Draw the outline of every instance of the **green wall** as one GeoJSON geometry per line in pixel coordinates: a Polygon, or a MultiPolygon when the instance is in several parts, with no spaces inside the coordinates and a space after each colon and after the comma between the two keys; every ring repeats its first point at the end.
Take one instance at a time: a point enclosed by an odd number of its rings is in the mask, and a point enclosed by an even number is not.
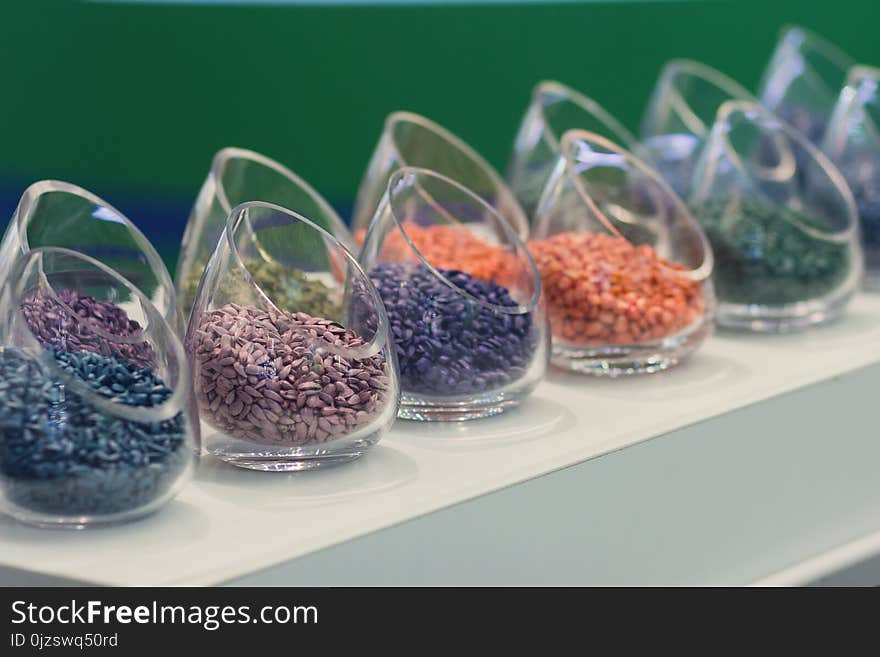
{"type": "Polygon", "coordinates": [[[54,177],[84,185],[131,214],[160,245],[172,249],[214,151],[225,145],[247,146],[284,161],[344,210],[350,201],[386,114],[398,108],[423,113],[456,131],[501,169],[534,81],[553,77],[585,91],[634,128],[661,64],[672,56],[701,59],[754,88],[781,26],[794,21],[819,31],[864,62],[880,64],[880,2],[857,3],[799,0],[703,2],[631,2],[464,6],[170,6],[36,1],[2,2],[0,60],[5,95],[0,110],[3,133],[0,167],[4,212],[8,217],[22,185],[39,178],[54,177]]]}

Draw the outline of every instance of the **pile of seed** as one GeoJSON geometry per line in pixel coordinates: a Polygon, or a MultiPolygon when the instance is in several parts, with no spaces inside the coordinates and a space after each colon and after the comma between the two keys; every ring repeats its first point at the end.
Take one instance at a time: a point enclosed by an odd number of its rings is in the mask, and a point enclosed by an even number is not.
{"type": "Polygon", "coordinates": [[[296,446],[325,442],[348,435],[373,421],[391,402],[385,356],[380,353],[363,359],[342,357],[339,353],[365,346],[364,338],[330,320],[314,317],[305,313],[275,312],[231,303],[203,314],[192,339],[197,395],[202,418],[228,435],[257,443],[296,446]],[[327,350],[332,345],[336,353],[327,350]]]}
{"type": "Polygon", "coordinates": [[[245,265],[255,281],[273,302],[280,308],[305,313],[315,317],[338,319],[340,314],[340,307],[334,300],[334,291],[322,282],[311,278],[302,270],[286,267],[280,263],[261,260],[248,260],[245,265]]]}
{"type": "MultiPolygon", "coordinates": [[[[42,513],[65,515],[113,514],[139,508],[165,494],[177,479],[192,453],[185,445],[185,423],[182,413],[169,420],[154,422],[137,422],[123,419],[98,409],[32,358],[12,348],[0,349],[0,470],[5,497],[18,506],[42,513]]],[[[61,369],[83,382],[100,395],[123,405],[150,407],[163,403],[173,393],[151,369],[124,362],[114,357],[88,352],[62,352],[49,348],[61,369]]]]}
{"type": "MultiPolygon", "coordinates": [[[[414,223],[406,223],[406,234],[428,263],[438,268],[464,271],[476,278],[501,284],[510,284],[517,280],[522,266],[514,255],[499,246],[488,243],[465,227],[439,224],[422,227],[414,223]]],[[[388,261],[417,263],[417,257],[400,231],[392,231],[386,237],[382,245],[382,258],[388,261]]],[[[359,234],[359,241],[363,240],[363,234],[359,234]]]]}
{"type": "MultiPolygon", "coordinates": [[[[341,313],[339,305],[335,300],[335,291],[319,280],[312,279],[302,270],[285,266],[281,263],[255,258],[244,259],[244,265],[254,281],[278,308],[303,312],[313,316],[337,319],[341,313]]],[[[183,283],[183,294],[191,308],[204,269],[207,263],[194,263],[192,270],[183,283]]],[[[239,298],[242,294],[233,286],[245,284],[241,279],[236,278],[232,286],[224,291],[229,298],[239,298]]]]}
{"type": "MultiPolygon", "coordinates": [[[[530,313],[501,312],[469,300],[439,279],[426,266],[407,263],[385,263],[372,268],[370,275],[383,300],[391,326],[400,370],[401,386],[404,392],[430,394],[444,396],[487,392],[518,380],[525,374],[535,353],[537,342],[530,313]]],[[[462,271],[439,269],[440,273],[454,285],[477,300],[493,305],[512,308],[518,306],[507,289],[493,282],[486,282],[462,271]]]]}
{"type": "Polygon", "coordinates": [[[681,265],[663,260],[650,245],[635,246],[626,240],[606,234],[566,232],[554,235],[549,238],[530,242],[529,247],[539,270],[548,305],[553,339],[578,344],[601,346],[634,344],[661,339],[685,329],[702,316],[706,309],[700,283],[680,274],[685,269],[681,265]]]}
{"type": "Polygon", "coordinates": [[[42,289],[22,301],[21,309],[30,330],[42,346],[71,352],[88,351],[107,356],[114,354],[141,367],[147,367],[155,364],[155,354],[148,342],[121,342],[102,335],[99,331],[112,336],[129,337],[138,335],[142,330],[139,323],[130,319],[123,309],[108,301],[101,301],[73,290],[63,289],[57,292],[57,299],[42,289]]]}
{"type": "Polygon", "coordinates": [[[847,245],[826,241],[808,234],[797,225],[822,226],[816,219],[782,206],[755,198],[719,199],[707,200],[692,207],[692,211],[704,227],[715,254],[714,276],[716,291],[720,300],[733,303],[778,305],[814,299],[834,291],[848,275],[852,266],[847,245]]]}

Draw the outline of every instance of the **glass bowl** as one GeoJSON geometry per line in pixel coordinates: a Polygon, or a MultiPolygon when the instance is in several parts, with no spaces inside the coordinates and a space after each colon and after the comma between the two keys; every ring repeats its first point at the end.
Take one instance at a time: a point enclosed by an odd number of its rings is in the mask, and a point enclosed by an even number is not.
{"type": "Polygon", "coordinates": [[[563,134],[561,156],[538,205],[532,239],[527,243],[540,271],[552,329],[552,362],[561,368],[586,374],[613,376],[652,373],[673,367],[699,347],[711,332],[715,304],[711,277],[713,258],[706,237],[681,200],[655,171],[622,147],[594,133],[577,130],[563,134]]]}
{"type": "Polygon", "coordinates": [[[15,256],[11,276],[0,293],[0,496],[3,511],[24,522],[45,526],[76,528],[131,520],[151,513],[167,503],[186,482],[198,457],[199,427],[193,398],[191,373],[179,338],[157,309],[128,280],[95,259],[68,249],[44,246],[15,256]]]}
{"type": "Polygon", "coordinates": [[[534,262],[506,219],[475,193],[447,177],[425,169],[405,167],[394,173],[371,223],[359,258],[377,287],[387,310],[399,366],[402,395],[399,418],[419,420],[464,420],[495,415],[519,404],[545,375],[548,355],[548,328],[540,284],[534,262]]]}
{"type": "MultiPolygon", "coordinates": [[[[214,156],[210,170],[191,212],[184,234],[175,276],[175,280],[182,316],[188,318],[202,274],[225,226],[232,208],[247,201],[262,201],[276,204],[308,217],[317,225],[329,231],[347,248],[353,248],[354,242],[343,221],[322,196],[300,177],[280,163],[253,151],[232,147],[222,149],[214,156]]],[[[284,272],[276,266],[264,263],[263,267],[253,270],[252,274],[258,284],[272,285],[273,279],[283,276],[284,272]]]]}
{"type": "Polygon", "coordinates": [[[520,125],[514,145],[507,171],[507,179],[528,216],[532,218],[542,191],[559,157],[560,140],[563,133],[571,129],[585,129],[607,137],[631,150],[636,144],[636,139],[619,121],[596,102],[572,88],[555,81],[542,81],[533,88],[531,102],[520,125]]]}
{"type": "Polygon", "coordinates": [[[863,268],[855,201],[838,169],[799,131],[754,103],[731,102],[723,104],[697,168],[689,206],[706,232],[715,253],[715,285],[719,303],[718,321],[722,326],[754,331],[790,331],[839,317],[860,284],[863,268]]]}
{"type": "Polygon", "coordinates": [[[848,71],[857,63],[839,48],[816,34],[799,26],[789,26],[782,31],[772,56],[760,82],[758,94],[761,103],[774,114],[800,131],[815,145],[821,144],[829,119],[839,94],[845,83],[848,71]]]}
{"type": "Polygon", "coordinates": [[[387,116],[382,134],[372,156],[358,191],[353,212],[352,224],[356,240],[360,243],[394,172],[404,166],[420,167],[436,171],[456,181],[470,189],[506,219],[521,238],[525,239],[529,229],[527,217],[507,185],[491,165],[469,145],[440,125],[418,114],[399,111],[387,116]]]}
{"type": "Polygon", "coordinates": [[[754,100],[753,95],[737,82],[713,68],[693,60],[677,59],[669,62],[663,67],[642,119],[640,135],[641,143],[634,152],[658,171],[677,194],[683,198],[687,196],[698,157],[713,124],[719,107],[728,100],[754,100]]]}
{"type": "Polygon", "coordinates": [[[861,242],[865,259],[865,287],[880,291],[880,92],[880,68],[857,66],[851,70],[846,87],[841,93],[825,135],[822,149],[840,170],[853,194],[859,215],[861,242]]]}
{"type": "Polygon", "coordinates": [[[375,445],[390,427],[398,411],[399,387],[386,313],[374,287],[353,256],[333,235],[303,216],[276,205],[250,201],[233,208],[200,283],[187,330],[186,347],[194,372],[195,385],[206,450],[223,461],[245,468],[268,471],[301,471],[354,461],[375,445]],[[288,285],[258,285],[252,272],[268,263],[284,270],[288,285]]]}
{"type": "Polygon", "coordinates": [[[183,321],[177,311],[176,295],[168,270],[153,246],[135,225],[111,205],[84,189],[68,183],[45,179],[30,185],[22,195],[0,245],[0,284],[5,279],[17,254],[39,247],[58,247],[71,249],[94,258],[119,273],[142,292],[176,330],[182,334],[183,321]]]}

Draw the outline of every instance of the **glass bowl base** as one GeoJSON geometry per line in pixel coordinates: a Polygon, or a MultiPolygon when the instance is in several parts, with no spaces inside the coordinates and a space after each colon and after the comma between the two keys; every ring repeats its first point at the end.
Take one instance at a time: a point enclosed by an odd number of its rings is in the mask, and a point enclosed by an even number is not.
{"type": "Polygon", "coordinates": [[[404,393],[402,397],[397,417],[406,420],[451,422],[481,419],[498,415],[519,405],[521,401],[531,390],[531,388],[513,393],[501,393],[485,395],[466,400],[446,399],[427,399],[404,393]]]}
{"type": "Polygon", "coordinates": [[[737,331],[759,333],[787,333],[800,331],[810,327],[832,322],[842,315],[854,292],[850,292],[830,302],[818,301],[810,301],[778,307],[772,307],[721,302],[718,306],[717,323],[721,328],[737,331]]]}
{"type": "Polygon", "coordinates": [[[45,529],[76,530],[91,528],[107,527],[127,523],[155,514],[168,499],[162,499],[157,503],[129,511],[106,515],[78,515],[64,516],[38,512],[19,505],[7,503],[3,512],[23,524],[45,529]]]}
{"type": "Polygon", "coordinates": [[[648,374],[664,371],[678,365],[683,356],[672,354],[655,353],[643,355],[630,354],[620,355],[573,356],[569,354],[554,354],[551,359],[551,363],[555,366],[568,371],[586,375],[614,377],[648,374]]]}
{"type": "Polygon", "coordinates": [[[150,516],[171,501],[190,479],[198,457],[198,453],[188,450],[182,454],[183,460],[180,469],[170,472],[171,481],[163,482],[158,488],[136,498],[131,498],[131,487],[95,489],[87,480],[43,480],[37,483],[20,481],[6,483],[0,492],[0,510],[21,523],[42,528],[76,530],[118,525],[150,516]],[[99,497],[94,494],[95,490],[99,490],[99,497]],[[71,488],[79,492],[73,495],[71,488]]]}
{"type": "Polygon", "coordinates": [[[222,461],[231,465],[246,469],[270,472],[298,472],[329,468],[352,462],[358,459],[377,443],[382,432],[376,431],[361,437],[299,447],[248,442],[214,431],[206,439],[206,451],[222,461]]]}
{"type": "Polygon", "coordinates": [[[237,453],[232,454],[215,451],[210,452],[224,462],[234,466],[246,469],[270,472],[296,472],[309,471],[323,468],[334,467],[355,461],[365,453],[367,449],[359,451],[354,451],[329,455],[309,457],[302,457],[294,460],[289,458],[237,453]]]}
{"type": "Polygon", "coordinates": [[[616,346],[583,346],[566,344],[557,341],[552,344],[551,363],[556,367],[579,374],[616,378],[616,377],[651,374],[664,371],[676,366],[692,352],[698,348],[712,332],[713,326],[711,318],[707,316],[685,331],[656,342],[616,346]]]}

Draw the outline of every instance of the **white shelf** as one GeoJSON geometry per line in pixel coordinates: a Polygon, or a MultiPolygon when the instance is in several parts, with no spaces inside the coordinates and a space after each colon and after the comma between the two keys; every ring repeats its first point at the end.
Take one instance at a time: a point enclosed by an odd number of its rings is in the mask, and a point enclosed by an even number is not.
{"type": "MultiPolygon", "coordinates": [[[[123,526],[79,532],[33,529],[4,518],[0,521],[0,562],[8,579],[19,570],[89,583],[169,585],[221,583],[290,562],[307,554],[422,515],[679,429],[771,397],[880,362],[880,295],[860,295],[842,321],[801,334],[784,336],[715,335],[687,364],[664,374],[619,380],[599,380],[554,372],[521,408],[496,418],[459,424],[426,424],[399,421],[387,439],[359,462],[332,470],[298,474],[270,474],[237,470],[205,457],[195,480],[168,507],[149,519],[123,526]]],[[[607,500],[613,511],[614,491],[608,490],[607,500]]]]}
{"type": "Polygon", "coordinates": [[[800,562],[775,573],[755,581],[752,585],[766,587],[793,586],[849,586],[880,585],[880,531],[878,531],[809,557],[800,562]]]}

